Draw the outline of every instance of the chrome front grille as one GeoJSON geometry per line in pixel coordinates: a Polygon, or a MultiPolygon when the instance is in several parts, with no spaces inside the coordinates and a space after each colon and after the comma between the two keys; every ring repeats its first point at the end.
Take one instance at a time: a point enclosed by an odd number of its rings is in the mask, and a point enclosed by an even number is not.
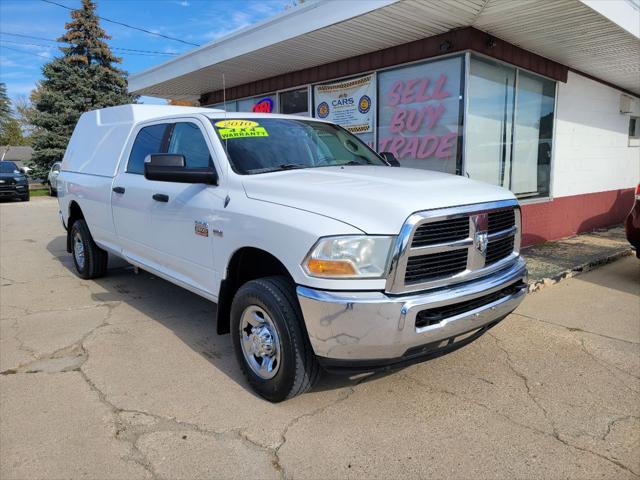
{"type": "Polygon", "coordinates": [[[424,255],[413,256],[408,259],[405,274],[405,284],[418,283],[431,279],[463,272],[467,266],[467,249],[460,249],[446,252],[424,255]]]}
{"type": "Polygon", "coordinates": [[[488,274],[505,266],[515,260],[519,254],[521,222],[519,206],[515,200],[495,202],[419,212],[410,216],[400,232],[393,255],[386,291],[390,293],[402,293],[428,289],[465,281],[488,274]]]}
{"type": "Polygon", "coordinates": [[[499,232],[515,226],[515,209],[509,209],[507,210],[501,210],[493,212],[488,213],[488,233],[490,234],[499,232]]]}
{"type": "Polygon", "coordinates": [[[509,236],[500,239],[488,242],[488,244],[485,259],[485,265],[490,265],[495,263],[510,255],[513,251],[514,247],[514,236],[509,236]]]}
{"type": "Polygon", "coordinates": [[[462,240],[468,237],[469,233],[469,223],[468,218],[463,217],[423,224],[418,227],[414,233],[411,246],[412,248],[453,241],[462,240]]]}

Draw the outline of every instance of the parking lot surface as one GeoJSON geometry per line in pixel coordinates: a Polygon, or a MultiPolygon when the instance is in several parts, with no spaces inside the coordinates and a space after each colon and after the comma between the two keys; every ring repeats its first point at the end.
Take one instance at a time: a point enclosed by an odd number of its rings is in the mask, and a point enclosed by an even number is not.
{"type": "Polygon", "coordinates": [[[236,364],[229,337],[215,335],[215,305],[165,281],[115,262],[107,277],[89,282],[75,276],[71,256],[65,252],[65,234],[57,216],[57,201],[40,197],[28,203],[0,203],[0,478],[187,478],[613,478],[637,478],[640,474],[640,261],[631,256],[530,295],[518,310],[476,342],[448,355],[389,374],[357,379],[326,377],[313,392],[279,404],[269,404],[251,393],[236,364]]]}

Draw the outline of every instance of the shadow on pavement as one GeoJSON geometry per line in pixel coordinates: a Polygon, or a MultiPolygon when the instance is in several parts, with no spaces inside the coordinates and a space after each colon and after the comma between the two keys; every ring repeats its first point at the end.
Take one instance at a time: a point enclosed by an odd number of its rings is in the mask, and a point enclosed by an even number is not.
{"type": "MultiPolygon", "coordinates": [[[[98,279],[89,280],[102,288],[104,292],[92,293],[92,299],[97,302],[123,302],[138,311],[145,317],[155,321],[174,332],[177,337],[193,350],[198,353],[219,370],[246,390],[255,395],[245,380],[237,364],[231,341],[230,335],[217,335],[215,326],[216,304],[167,281],[141,270],[135,275],[133,267],[123,260],[110,255],[109,270],[106,276],[98,279]]],[[[352,386],[391,374],[392,370],[373,375],[349,377],[345,375],[324,374],[314,391],[322,391],[352,386]]],[[[75,269],[71,255],[66,252],[66,236],[58,236],[47,244],[47,250],[68,270],[76,276],[75,269]]]]}
{"type": "Polygon", "coordinates": [[[604,265],[599,271],[599,275],[581,275],[576,279],[596,285],[636,296],[640,304],[640,260],[633,255],[629,255],[621,258],[609,265],[604,265]],[[614,263],[618,268],[613,268],[614,263]]]}

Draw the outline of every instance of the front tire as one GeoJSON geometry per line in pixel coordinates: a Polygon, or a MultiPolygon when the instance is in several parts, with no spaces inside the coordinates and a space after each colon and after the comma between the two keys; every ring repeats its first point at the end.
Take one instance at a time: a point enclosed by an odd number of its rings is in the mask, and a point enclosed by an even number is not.
{"type": "Polygon", "coordinates": [[[73,258],[77,273],[84,279],[91,279],[103,276],[106,272],[107,268],[108,256],[107,252],[99,248],[95,243],[84,219],[79,219],[74,222],[70,232],[73,258]]]}
{"type": "Polygon", "coordinates": [[[249,383],[256,392],[264,398],[272,402],[279,402],[293,397],[311,389],[320,376],[320,368],[308,339],[304,327],[302,314],[295,293],[295,287],[287,277],[275,276],[249,281],[240,288],[234,297],[231,308],[231,331],[234,348],[240,366],[249,383]]]}
{"type": "Polygon", "coordinates": [[[30,193],[28,190],[27,193],[23,195],[20,199],[23,202],[28,202],[30,199],[30,193]]]}

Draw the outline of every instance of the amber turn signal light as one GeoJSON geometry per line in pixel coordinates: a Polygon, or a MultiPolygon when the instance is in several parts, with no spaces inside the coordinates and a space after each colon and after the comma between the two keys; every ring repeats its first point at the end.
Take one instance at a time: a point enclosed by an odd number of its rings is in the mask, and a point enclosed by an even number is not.
{"type": "Polygon", "coordinates": [[[310,273],[321,275],[336,275],[353,276],[357,274],[351,262],[344,261],[310,259],[308,262],[307,267],[310,273]]]}

